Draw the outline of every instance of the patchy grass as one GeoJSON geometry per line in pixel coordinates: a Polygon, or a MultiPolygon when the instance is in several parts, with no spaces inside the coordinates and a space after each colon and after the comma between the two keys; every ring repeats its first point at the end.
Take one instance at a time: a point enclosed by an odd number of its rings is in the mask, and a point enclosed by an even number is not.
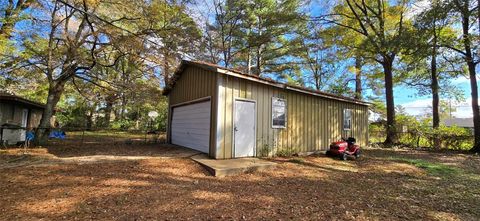
{"type": "Polygon", "coordinates": [[[288,162],[300,164],[304,163],[304,159],[300,158],[291,158],[293,159],[289,159],[288,162]]]}
{"type": "Polygon", "coordinates": [[[391,160],[399,162],[404,162],[425,170],[431,175],[435,176],[439,176],[443,177],[459,175],[463,172],[463,170],[457,167],[443,164],[441,163],[431,162],[421,159],[413,159],[397,157],[390,157],[389,160],[391,160]]]}
{"type": "Polygon", "coordinates": [[[166,138],[166,133],[152,134],[147,134],[141,131],[120,131],[100,130],[98,131],[66,131],[66,139],[62,140],[56,139],[50,139],[45,146],[56,146],[61,147],[68,146],[83,147],[85,146],[90,147],[95,145],[98,146],[110,146],[113,144],[132,144],[139,145],[151,143],[164,143],[166,138]]]}

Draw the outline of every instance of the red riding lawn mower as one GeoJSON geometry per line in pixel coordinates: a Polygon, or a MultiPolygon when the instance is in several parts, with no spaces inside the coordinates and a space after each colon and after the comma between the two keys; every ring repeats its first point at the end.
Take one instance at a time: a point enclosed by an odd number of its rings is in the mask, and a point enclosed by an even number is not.
{"type": "Polygon", "coordinates": [[[351,156],[355,157],[355,159],[359,158],[361,153],[360,148],[360,146],[355,144],[356,140],[356,139],[352,137],[346,138],[348,139],[342,138],[340,141],[332,142],[329,149],[326,153],[327,156],[336,156],[340,157],[341,160],[347,160],[348,157],[351,156]]]}

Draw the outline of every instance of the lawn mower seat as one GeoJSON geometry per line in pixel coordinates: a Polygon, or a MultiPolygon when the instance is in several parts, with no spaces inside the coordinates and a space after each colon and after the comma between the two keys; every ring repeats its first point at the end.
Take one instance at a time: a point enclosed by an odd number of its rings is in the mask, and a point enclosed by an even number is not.
{"type": "Polygon", "coordinates": [[[349,145],[355,144],[356,143],[356,139],[353,137],[348,137],[350,138],[346,138],[348,139],[346,140],[349,145]]]}

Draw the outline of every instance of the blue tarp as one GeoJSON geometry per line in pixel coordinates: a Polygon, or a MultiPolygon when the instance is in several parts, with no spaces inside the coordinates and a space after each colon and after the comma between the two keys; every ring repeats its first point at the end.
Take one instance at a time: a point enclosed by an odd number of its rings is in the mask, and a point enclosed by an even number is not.
{"type": "Polygon", "coordinates": [[[33,141],[35,137],[35,133],[32,131],[27,131],[26,134],[26,141],[33,141]]]}
{"type": "Polygon", "coordinates": [[[64,131],[58,130],[54,130],[56,131],[52,131],[49,136],[49,138],[61,139],[65,139],[66,137],[66,135],[64,131]]]}

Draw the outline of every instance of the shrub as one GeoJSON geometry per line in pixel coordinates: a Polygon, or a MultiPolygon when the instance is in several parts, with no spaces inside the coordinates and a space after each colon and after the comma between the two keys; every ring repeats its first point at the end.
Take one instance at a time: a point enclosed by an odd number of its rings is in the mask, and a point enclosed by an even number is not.
{"type": "Polygon", "coordinates": [[[287,148],[281,148],[279,147],[276,153],[276,156],[283,157],[290,157],[298,153],[296,149],[296,148],[289,149],[287,148]]]}
{"type": "Polygon", "coordinates": [[[134,127],[135,123],[135,122],[130,120],[124,119],[125,120],[120,120],[112,122],[111,124],[111,128],[114,129],[119,129],[124,130],[129,129],[134,127]]]}
{"type": "Polygon", "coordinates": [[[270,147],[267,143],[263,145],[259,150],[259,155],[262,157],[268,157],[270,155],[271,151],[271,148],[270,147]]]}
{"type": "MultiPolygon", "coordinates": [[[[420,121],[411,116],[399,115],[397,118],[397,129],[398,141],[400,145],[404,145],[410,147],[425,147],[441,149],[440,148],[459,150],[465,150],[470,149],[473,145],[473,137],[471,134],[470,130],[454,126],[450,127],[443,125],[436,129],[432,128],[431,119],[425,119],[420,121]],[[408,131],[403,131],[404,127],[406,127],[408,131]]],[[[384,139],[385,130],[383,126],[373,125],[369,127],[370,131],[370,143],[375,142],[382,142],[384,139]]]]}
{"type": "Polygon", "coordinates": [[[431,139],[438,138],[440,141],[440,148],[455,149],[470,149],[473,145],[473,140],[470,131],[467,129],[454,126],[452,127],[442,126],[435,130],[432,130],[431,139]]]}

